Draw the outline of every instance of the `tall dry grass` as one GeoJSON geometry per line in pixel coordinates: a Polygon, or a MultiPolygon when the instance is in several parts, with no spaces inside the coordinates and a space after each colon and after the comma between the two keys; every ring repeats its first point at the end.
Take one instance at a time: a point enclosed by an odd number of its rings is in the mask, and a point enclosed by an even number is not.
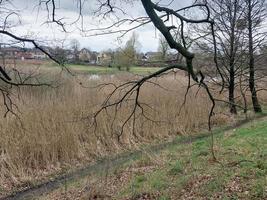
{"type": "MultiPolygon", "coordinates": [[[[114,116],[114,109],[112,108],[106,112],[101,113],[97,119],[97,128],[91,126],[91,118],[94,112],[98,110],[112,87],[107,87],[101,90],[94,87],[100,83],[109,82],[118,84],[133,77],[124,75],[103,76],[98,80],[91,80],[88,75],[81,75],[77,77],[65,76],[58,77],[61,82],[58,88],[44,87],[28,87],[20,88],[19,96],[16,90],[12,90],[17,98],[13,99],[20,111],[19,118],[9,114],[6,119],[0,114],[1,119],[0,124],[0,186],[7,187],[24,183],[62,169],[65,167],[79,165],[92,160],[100,156],[107,155],[121,151],[126,148],[132,148],[139,144],[162,140],[180,134],[190,134],[199,130],[207,125],[210,102],[205,92],[201,90],[197,93],[198,87],[189,91],[186,103],[179,114],[180,108],[184,100],[184,96],[187,84],[187,78],[181,75],[175,77],[169,76],[154,81],[160,83],[162,87],[170,89],[166,90],[152,84],[145,84],[141,91],[141,101],[150,105],[154,110],[147,109],[147,115],[159,123],[147,120],[142,116],[136,120],[136,137],[132,133],[132,123],[127,124],[122,137],[121,144],[117,141],[116,134],[121,130],[122,122],[132,109],[132,105],[128,103],[123,104],[112,127],[114,116]]],[[[225,119],[217,118],[217,122],[223,123],[225,119]]],[[[5,112],[3,106],[1,112],[5,112]]]]}

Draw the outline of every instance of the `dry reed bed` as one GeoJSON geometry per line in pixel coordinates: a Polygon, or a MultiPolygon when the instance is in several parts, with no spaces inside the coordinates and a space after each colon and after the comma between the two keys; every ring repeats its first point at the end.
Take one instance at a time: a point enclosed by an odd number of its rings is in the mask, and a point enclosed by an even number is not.
{"type": "MultiPolygon", "coordinates": [[[[6,190],[12,186],[26,183],[60,170],[66,167],[83,164],[101,156],[119,152],[126,148],[134,148],[139,144],[162,140],[180,134],[189,134],[207,126],[209,108],[211,103],[202,89],[196,94],[198,88],[194,88],[189,92],[186,103],[179,114],[179,110],[184,100],[187,78],[181,75],[176,77],[170,76],[158,80],[154,80],[170,90],[165,90],[153,84],[145,84],[141,91],[141,101],[150,105],[154,110],[146,108],[147,115],[159,123],[146,120],[142,115],[136,121],[135,138],[132,131],[132,121],[127,124],[121,139],[122,144],[118,143],[116,134],[121,130],[122,123],[126,116],[131,112],[132,104],[128,102],[123,104],[112,126],[114,115],[114,108],[100,114],[97,119],[97,128],[91,127],[93,113],[99,109],[101,104],[112,88],[111,86],[101,89],[93,87],[105,82],[121,83],[133,77],[117,75],[119,76],[104,76],[99,80],[90,80],[88,76],[72,77],[58,77],[61,81],[60,87],[55,88],[45,87],[26,87],[20,89],[19,98],[14,99],[20,110],[19,119],[12,115],[2,118],[0,124],[0,189],[6,190]]],[[[224,119],[217,117],[214,122],[224,123],[224,119]]]]}

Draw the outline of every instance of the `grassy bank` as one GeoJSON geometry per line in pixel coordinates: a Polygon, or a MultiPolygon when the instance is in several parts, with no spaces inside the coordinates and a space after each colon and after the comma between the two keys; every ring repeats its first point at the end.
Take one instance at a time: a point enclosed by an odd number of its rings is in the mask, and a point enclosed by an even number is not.
{"type": "MultiPolygon", "coordinates": [[[[112,74],[129,73],[138,74],[142,75],[155,72],[162,68],[159,67],[131,66],[128,72],[125,67],[120,69],[116,67],[100,66],[89,65],[83,64],[66,64],[66,68],[78,73],[95,74],[112,74]]],[[[50,62],[45,62],[41,63],[40,61],[39,66],[41,67],[45,69],[45,68],[52,69],[59,69],[60,67],[54,63],[50,62]]],[[[34,64],[33,67],[36,67],[36,64],[34,64]]],[[[25,65],[25,63],[22,63],[22,65],[25,65]]]]}
{"type": "Polygon", "coordinates": [[[144,67],[140,66],[138,67],[134,66],[130,67],[130,70],[128,71],[125,70],[127,69],[123,69],[119,70],[118,68],[114,67],[96,66],[79,65],[75,65],[69,64],[71,65],[67,65],[68,68],[74,71],[85,73],[94,74],[111,74],[124,73],[128,72],[129,73],[138,74],[142,75],[152,73],[157,71],[162,68],[154,67],[144,67]]]}
{"type": "MultiPolygon", "coordinates": [[[[155,72],[160,69],[162,69],[160,67],[138,66],[131,66],[129,71],[127,71],[125,67],[122,67],[119,71],[119,68],[115,67],[102,66],[82,64],[65,64],[65,67],[71,71],[81,74],[100,74],[98,75],[113,74],[131,73],[136,74],[143,75],[155,72]]],[[[17,68],[23,71],[23,68],[27,68],[36,69],[36,68],[44,70],[60,70],[62,67],[55,63],[50,61],[34,60],[28,60],[22,61],[17,59],[14,65],[14,61],[11,60],[7,61],[7,62],[9,66],[17,68]]]]}
{"type": "Polygon", "coordinates": [[[261,200],[267,198],[267,119],[251,122],[240,128],[227,131],[222,134],[216,136],[216,143],[215,148],[217,157],[220,163],[212,161],[209,150],[210,142],[209,138],[200,139],[191,143],[171,145],[158,153],[148,152],[136,160],[129,162],[123,166],[113,171],[104,170],[102,174],[92,175],[77,182],[67,185],[63,188],[54,192],[46,197],[39,198],[42,199],[72,199],[76,198],[81,199],[95,198],[104,199],[152,199],[166,200],[189,199],[219,199],[228,200],[232,199],[261,200]]]}

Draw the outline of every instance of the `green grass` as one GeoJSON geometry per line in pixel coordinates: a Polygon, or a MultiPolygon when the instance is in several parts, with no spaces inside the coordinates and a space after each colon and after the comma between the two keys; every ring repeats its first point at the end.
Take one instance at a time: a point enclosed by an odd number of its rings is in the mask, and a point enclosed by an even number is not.
{"type": "MultiPolygon", "coordinates": [[[[84,186],[88,184],[88,180],[97,180],[88,186],[99,188],[101,192],[110,194],[113,199],[139,199],[144,195],[149,195],[154,199],[162,200],[181,199],[216,199],[231,200],[235,199],[254,200],[260,200],[267,199],[267,120],[266,116],[263,120],[250,122],[239,128],[224,132],[217,129],[215,132],[221,133],[215,135],[215,153],[219,163],[212,160],[210,150],[210,138],[204,138],[198,139],[191,143],[181,143],[177,142],[171,143],[160,150],[158,149],[150,150],[134,156],[133,158],[118,166],[110,169],[108,175],[102,169],[100,173],[95,173],[76,182],[66,185],[71,194],[74,190],[80,191],[84,186]],[[122,177],[126,177],[125,181],[120,185],[115,183],[122,177]],[[115,187],[111,194],[109,190],[110,187],[115,187]]],[[[184,141],[183,138],[177,138],[178,141],[184,141]]],[[[63,187],[59,192],[65,191],[63,187]]]]}
{"type": "MultiPolygon", "coordinates": [[[[144,193],[149,193],[151,194],[160,193],[159,199],[180,199],[192,197],[194,199],[249,199],[259,199],[257,200],[267,199],[267,121],[249,123],[244,127],[221,134],[216,136],[215,152],[219,162],[212,162],[210,154],[210,138],[201,139],[191,144],[175,145],[159,153],[159,157],[163,160],[165,160],[164,164],[158,167],[151,172],[145,173],[140,176],[134,176],[132,180],[129,180],[129,184],[125,186],[117,197],[118,199],[144,193]]],[[[136,167],[136,163],[132,163],[132,166],[136,167]]]]}
{"type": "Polygon", "coordinates": [[[162,68],[156,67],[131,67],[130,70],[131,73],[138,74],[143,74],[152,73],[157,71],[161,69],[162,68]]]}
{"type": "MultiPolygon", "coordinates": [[[[95,66],[91,66],[74,64],[67,64],[66,67],[72,70],[79,72],[93,74],[108,74],[123,73],[127,72],[125,68],[122,68],[121,72],[118,68],[114,67],[95,66]]],[[[158,67],[141,67],[133,66],[131,67],[129,72],[135,74],[140,74],[140,75],[152,73],[160,69],[162,69],[158,67]]],[[[48,68],[58,67],[53,63],[49,63],[51,64],[46,64],[42,67],[50,67],[48,68]]]]}
{"type": "Polygon", "coordinates": [[[93,74],[109,74],[118,73],[118,70],[115,68],[104,67],[94,66],[78,65],[68,65],[66,66],[72,70],[86,73],[93,74]]]}

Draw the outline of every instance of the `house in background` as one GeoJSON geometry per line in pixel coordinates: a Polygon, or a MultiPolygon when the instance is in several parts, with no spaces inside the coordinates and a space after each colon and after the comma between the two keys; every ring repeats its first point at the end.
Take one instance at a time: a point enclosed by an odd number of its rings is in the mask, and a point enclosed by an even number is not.
{"type": "MultiPolygon", "coordinates": [[[[45,53],[40,50],[36,48],[32,49],[28,52],[31,54],[32,54],[33,59],[42,60],[47,59],[48,57],[45,53]]],[[[45,51],[48,52],[49,52],[49,49],[44,48],[45,51]]]]}
{"type": "Polygon", "coordinates": [[[143,57],[147,60],[145,61],[150,61],[157,60],[158,56],[159,56],[159,52],[147,52],[147,54],[146,52],[144,56],[146,57],[143,57]]]}
{"type": "Polygon", "coordinates": [[[91,58],[91,53],[89,49],[85,48],[83,48],[79,53],[79,60],[82,62],[89,63],[91,58]]]}
{"type": "Polygon", "coordinates": [[[18,52],[16,56],[16,59],[23,60],[28,59],[26,60],[30,59],[34,59],[33,53],[32,53],[30,49],[20,49],[22,50],[18,52]]]}
{"type": "Polygon", "coordinates": [[[82,48],[80,52],[79,50],[79,61],[83,62],[84,63],[97,64],[97,55],[98,53],[94,51],[90,51],[89,49],[85,48],[83,48],[83,50],[82,48]]]}
{"type": "Polygon", "coordinates": [[[19,49],[21,48],[13,47],[1,47],[0,50],[0,55],[2,58],[9,59],[17,59],[17,57],[19,54],[21,50],[19,49]]]}
{"type": "Polygon", "coordinates": [[[141,53],[143,54],[140,55],[141,61],[145,62],[148,61],[148,56],[147,58],[146,54],[141,53]]]}
{"type": "Polygon", "coordinates": [[[113,59],[113,55],[112,52],[102,52],[98,54],[97,57],[97,64],[104,65],[109,65],[111,64],[113,59]]]}
{"type": "MultiPolygon", "coordinates": [[[[40,50],[36,48],[31,49],[31,48],[10,47],[9,47],[1,47],[0,50],[0,56],[5,58],[6,59],[20,59],[18,60],[33,59],[40,60],[47,59],[48,57],[45,53],[40,50]]],[[[43,49],[49,53],[49,49],[42,47],[43,49]]]]}
{"type": "MultiPolygon", "coordinates": [[[[70,49],[66,49],[59,47],[49,48],[51,47],[42,46],[41,48],[46,52],[58,60],[64,60],[64,62],[74,63],[79,64],[106,65],[105,66],[111,65],[113,61],[114,57],[114,52],[111,50],[104,51],[100,53],[99,53],[95,51],[91,51],[87,48],[84,48],[75,52],[74,51],[70,49]]],[[[44,60],[49,59],[48,55],[40,50],[36,48],[31,48],[11,47],[1,46],[1,43],[0,46],[0,57],[7,59],[28,60],[44,60]]]]}

